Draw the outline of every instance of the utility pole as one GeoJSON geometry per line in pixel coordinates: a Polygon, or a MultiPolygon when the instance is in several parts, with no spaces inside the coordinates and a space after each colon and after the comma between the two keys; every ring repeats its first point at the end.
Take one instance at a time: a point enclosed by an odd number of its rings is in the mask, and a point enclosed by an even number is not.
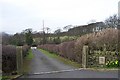
{"type": "Polygon", "coordinates": [[[46,41],[45,40],[45,31],[44,28],[45,30],[44,25],[44,19],[43,21],[43,43],[44,45],[46,41]]]}
{"type": "Polygon", "coordinates": [[[43,34],[44,32],[44,19],[43,21],[43,34]]]}

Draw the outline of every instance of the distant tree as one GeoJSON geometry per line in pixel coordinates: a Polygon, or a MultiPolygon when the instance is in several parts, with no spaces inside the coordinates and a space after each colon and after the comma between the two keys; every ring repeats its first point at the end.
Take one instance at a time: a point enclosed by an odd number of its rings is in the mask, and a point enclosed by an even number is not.
{"type": "Polygon", "coordinates": [[[25,40],[27,44],[31,46],[33,42],[32,31],[32,29],[27,29],[23,31],[25,34],[25,40]]]}
{"type": "Polygon", "coordinates": [[[54,43],[56,44],[60,44],[61,42],[59,35],[58,37],[53,39],[54,43]]]}
{"type": "Polygon", "coordinates": [[[62,41],[60,41],[60,37],[61,29],[56,29],[58,30],[55,30],[54,34],[56,34],[57,38],[54,38],[54,42],[57,44],[58,44],[62,41]]]}
{"type": "Polygon", "coordinates": [[[114,15],[109,17],[109,18],[105,20],[105,24],[108,26],[106,27],[117,28],[118,22],[118,17],[115,13],[114,15]]]}
{"type": "Polygon", "coordinates": [[[61,33],[61,29],[58,29],[53,32],[56,34],[57,34],[61,33]]]}
{"type": "Polygon", "coordinates": [[[13,44],[14,44],[18,46],[22,46],[24,43],[24,38],[22,34],[18,33],[14,34],[14,36],[12,38],[13,44]]]}
{"type": "Polygon", "coordinates": [[[10,39],[10,35],[4,32],[0,33],[0,38],[2,38],[0,41],[1,44],[9,44],[10,39]],[[2,41],[1,42],[1,40],[2,40],[2,41]]]}
{"type": "Polygon", "coordinates": [[[46,43],[50,43],[52,41],[51,38],[52,40],[50,31],[51,29],[48,27],[46,27],[47,35],[46,34],[47,39],[46,37],[46,43]]]}
{"type": "Polygon", "coordinates": [[[72,26],[73,25],[68,25],[62,28],[67,31],[72,27],[72,26]]]}
{"type": "Polygon", "coordinates": [[[47,35],[50,29],[49,27],[46,27],[47,33],[47,35]]]}
{"type": "MultiPolygon", "coordinates": [[[[63,28],[63,29],[67,31],[72,27],[72,25],[68,25],[63,28]]],[[[69,39],[69,35],[71,34],[67,33],[66,35],[68,36],[68,41],[69,39]]]]}

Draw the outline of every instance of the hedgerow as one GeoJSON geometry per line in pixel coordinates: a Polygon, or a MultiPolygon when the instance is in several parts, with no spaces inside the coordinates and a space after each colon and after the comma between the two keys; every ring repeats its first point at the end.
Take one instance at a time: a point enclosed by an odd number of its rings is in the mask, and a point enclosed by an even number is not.
{"type": "MultiPolygon", "coordinates": [[[[16,46],[10,45],[2,45],[2,69],[3,73],[11,73],[12,71],[16,71],[17,69],[17,65],[15,64],[17,64],[16,60],[17,62],[16,57],[17,59],[16,55],[17,57],[17,51],[16,46]]],[[[22,47],[22,50],[23,58],[26,56],[29,48],[26,44],[25,46],[22,47]]]]}
{"type": "Polygon", "coordinates": [[[119,46],[120,44],[120,33],[119,35],[120,30],[111,28],[107,28],[109,29],[105,29],[99,32],[96,32],[88,34],[82,36],[78,39],[75,41],[64,42],[60,44],[56,45],[58,44],[51,44],[39,45],[38,47],[49,51],[52,52],[54,52],[63,57],[76,61],[80,63],[82,62],[82,53],[83,47],[84,45],[88,45],[89,47],[89,49],[93,50],[97,50],[104,51],[102,50],[106,49],[106,51],[116,51],[118,50],[119,52],[120,48],[119,46]]]}
{"type": "Polygon", "coordinates": [[[5,73],[9,73],[15,70],[16,70],[16,47],[11,45],[6,45],[8,46],[4,45],[2,47],[2,71],[5,73]]]}

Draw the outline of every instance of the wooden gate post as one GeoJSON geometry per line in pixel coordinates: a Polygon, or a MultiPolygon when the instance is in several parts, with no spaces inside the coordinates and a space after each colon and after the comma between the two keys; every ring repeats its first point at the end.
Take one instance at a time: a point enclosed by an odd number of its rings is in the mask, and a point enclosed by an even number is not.
{"type": "Polygon", "coordinates": [[[17,54],[16,55],[16,59],[17,69],[18,73],[22,73],[23,60],[22,50],[22,46],[17,46],[16,50],[17,54]]]}
{"type": "Polygon", "coordinates": [[[82,67],[85,68],[87,67],[87,60],[88,50],[89,50],[88,46],[83,46],[83,50],[82,57],[82,67]]]}
{"type": "Polygon", "coordinates": [[[2,74],[2,44],[0,44],[0,80],[2,80],[2,76],[1,78],[2,74]]]}

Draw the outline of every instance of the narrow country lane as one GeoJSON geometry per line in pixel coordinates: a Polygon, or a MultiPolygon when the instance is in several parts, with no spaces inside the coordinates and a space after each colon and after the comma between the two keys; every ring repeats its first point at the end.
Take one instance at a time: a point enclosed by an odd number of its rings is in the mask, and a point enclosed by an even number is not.
{"type": "Polygon", "coordinates": [[[118,78],[118,71],[95,71],[91,70],[77,69],[75,67],[68,65],[67,65],[60,61],[56,59],[49,57],[42,53],[38,50],[37,49],[35,50],[36,49],[32,50],[33,54],[34,54],[34,58],[32,60],[30,65],[30,69],[31,69],[29,73],[20,77],[21,78],[118,78]]]}
{"type": "Polygon", "coordinates": [[[73,69],[73,67],[66,65],[56,59],[51,58],[42,53],[38,50],[32,50],[32,51],[35,56],[31,63],[30,67],[31,67],[30,75],[32,73],[48,72],[51,71],[55,71],[67,69],[73,69]]]}

